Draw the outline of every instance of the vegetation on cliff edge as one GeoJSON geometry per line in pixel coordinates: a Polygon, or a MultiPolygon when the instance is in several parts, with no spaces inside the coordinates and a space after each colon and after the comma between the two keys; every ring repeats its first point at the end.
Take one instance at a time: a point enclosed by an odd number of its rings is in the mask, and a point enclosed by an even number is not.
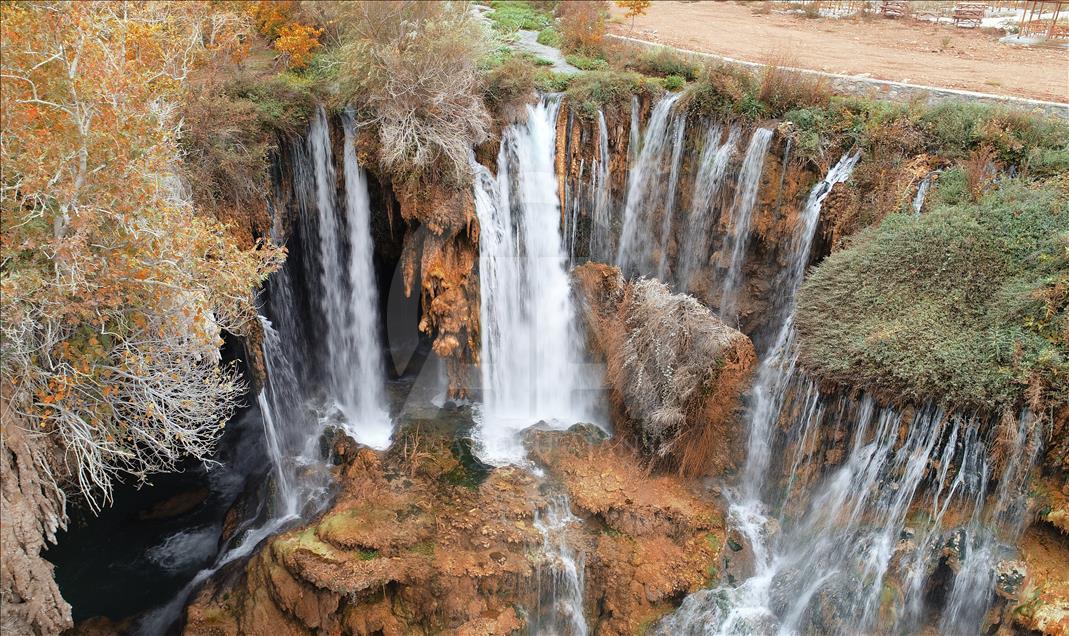
{"type": "Polygon", "coordinates": [[[12,406],[38,431],[59,444],[74,486],[94,508],[109,500],[113,479],[124,473],[142,479],[154,471],[173,469],[187,456],[206,457],[243,389],[235,369],[219,363],[220,330],[241,334],[255,315],[251,291],[280,263],[282,252],[266,244],[240,249],[225,227],[209,217],[198,215],[183,187],[179,140],[184,131],[178,112],[190,74],[223,50],[239,56],[246,22],[237,13],[205,11],[200,4],[50,3],[2,4],[2,222],[0,226],[0,281],[3,297],[2,376],[13,384],[12,406]]]}
{"type": "Polygon", "coordinates": [[[1069,378],[1069,198],[1064,179],[1059,183],[1035,184],[1006,178],[998,187],[975,202],[969,196],[945,197],[924,215],[890,214],[879,225],[860,232],[849,248],[833,253],[806,279],[799,296],[797,316],[801,363],[819,377],[913,399],[941,398],[947,405],[978,408],[1015,407],[1024,399],[1066,401],[1069,378]]]}

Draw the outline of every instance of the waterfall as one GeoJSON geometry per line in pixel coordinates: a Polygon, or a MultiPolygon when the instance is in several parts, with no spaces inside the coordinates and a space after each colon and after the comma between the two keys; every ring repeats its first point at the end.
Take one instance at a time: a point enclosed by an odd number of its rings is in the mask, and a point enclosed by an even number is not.
{"type": "Polygon", "coordinates": [[[730,263],[723,283],[719,308],[719,315],[728,323],[734,322],[737,312],[738,293],[749,242],[751,215],[755,203],[763,169],[764,162],[773,134],[772,129],[758,128],[752,134],[741,169],[737,189],[727,222],[728,233],[725,238],[724,249],[729,251],[730,263]]]}
{"type": "Polygon", "coordinates": [[[740,131],[738,126],[731,127],[726,139],[721,145],[722,127],[712,126],[707,130],[702,151],[698,163],[690,209],[687,219],[687,231],[679,254],[676,277],[677,286],[681,291],[691,289],[691,277],[704,263],[709,250],[709,237],[711,233],[715,207],[730,162],[735,153],[740,131]]]}
{"type": "MultiPolygon", "coordinates": [[[[641,149],[637,153],[629,172],[627,197],[625,201],[620,241],[617,251],[615,263],[628,275],[637,269],[640,273],[653,274],[652,253],[654,247],[652,222],[658,206],[668,207],[666,200],[666,179],[662,178],[663,166],[668,163],[672,137],[670,133],[673,107],[682,93],[673,93],[662,98],[654,108],[641,140],[641,149]]],[[[676,139],[681,145],[682,139],[681,133],[676,139]]],[[[661,237],[663,244],[668,237],[661,237]]]]}
{"type": "Polygon", "coordinates": [[[834,185],[849,178],[861,155],[856,152],[844,156],[811,191],[802,212],[799,226],[789,245],[789,263],[778,294],[789,308],[787,315],[781,322],[772,348],[762,361],[753,387],[749,413],[749,433],[746,462],[742,482],[744,498],[753,501],[759,500],[770,456],[769,435],[779,416],[787,386],[793,375],[797,357],[794,347],[793,303],[804,274],[823,202],[834,185]]]}
{"type": "Polygon", "coordinates": [[[581,522],[571,511],[566,495],[551,496],[546,506],[535,513],[534,525],[542,537],[542,555],[537,567],[538,596],[539,605],[531,619],[529,633],[550,636],[586,636],[588,631],[583,612],[584,567],[582,555],[575,553],[570,546],[567,535],[569,527],[581,522]]]}
{"type": "Polygon", "coordinates": [[[662,224],[660,232],[659,260],[656,272],[656,277],[661,280],[666,280],[668,270],[667,263],[673,218],[675,209],[676,192],[681,164],[686,120],[685,116],[679,116],[674,119],[672,126],[672,147],[670,163],[669,179],[664,202],[664,210],[662,214],[662,224]]]}
{"type": "Polygon", "coordinates": [[[589,255],[591,259],[600,262],[606,262],[612,258],[611,190],[610,157],[608,143],[608,132],[603,110],[599,109],[598,114],[598,158],[594,174],[596,185],[591,226],[589,255]]]}
{"type": "Polygon", "coordinates": [[[345,117],[343,155],[345,187],[345,222],[343,227],[336,205],[336,179],[331,150],[329,126],[325,110],[319,106],[313,119],[308,138],[314,169],[321,275],[320,306],[327,323],[326,343],[332,396],[345,421],[346,430],[358,442],[381,450],[389,445],[392,427],[384,402],[380,343],[376,332],[377,304],[369,224],[369,200],[364,172],[356,161],[352,117],[345,117]]]}
{"type": "Polygon", "coordinates": [[[947,412],[932,403],[913,410],[877,406],[871,396],[821,396],[813,382],[795,371],[793,304],[807,265],[822,203],[834,185],[849,178],[860,153],[845,155],[811,191],[789,246],[788,266],[776,282],[785,306],[774,345],[762,361],[750,400],[747,459],[738,489],[729,495],[729,522],[753,550],[753,574],[736,587],[725,585],[695,593],[653,630],[656,634],[815,633],[869,633],[884,625],[892,633],[915,633],[927,615],[927,583],[944,558],[956,562],[940,618],[940,632],[951,634],[978,633],[994,589],[996,564],[1010,557],[1012,543],[1021,530],[1026,476],[1037,458],[1043,432],[1026,412],[1020,413],[1004,453],[1006,465],[996,477],[992,457],[993,440],[982,437],[979,417],[947,412]],[[841,460],[829,460],[823,440],[841,433],[841,460]],[[811,474],[811,466],[835,465],[825,476],[811,474]],[[782,459],[772,463],[773,447],[782,459]],[[781,467],[787,480],[778,482],[781,467]]]}
{"type": "Polygon", "coordinates": [[[912,209],[915,215],[920,215],[922,211],[929,191],[933,182],[937,177],[940,171],[932,171],[924,177],[918,186],[914,197],[912,201],[912,209]]]}
{"type": "Polygon", "coordinates": [[[482,398],[477,435],[482,460],[498,464],[518,461],[525,455],[516,433],[540,420],[561,428],[592,418],[590,389],[598,385],[584,386],[575,355],[585,349],[578,331],[560,230],[560,205],[554,165],[556,119],[560,97],[550,96],[529,107],[527,123],[510,126],[504,133],[498,156],[496,181],[486,168],[473,162],[475,205],[480,224],[481,346],[482,398]]]}

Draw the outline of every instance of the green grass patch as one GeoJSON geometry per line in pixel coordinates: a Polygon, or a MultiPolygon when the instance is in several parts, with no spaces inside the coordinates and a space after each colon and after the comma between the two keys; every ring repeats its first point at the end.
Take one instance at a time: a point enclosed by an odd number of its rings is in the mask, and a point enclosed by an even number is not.
{"type": "Polygon", "coordinates": [[[537,42],[544,45],[559,49],[562,45],[563,39],[559,31],[554,26],[548,26],[539,31],[537,42]]]}
{"type": "Polygon", "coordinates": [[[588,71],[601,70],[605,70],[609,68],[609,64],[604,59],[578,54],[570,54],[564,58],[570,64],[581,70],[588,71]]]}
{"type": "MultiPolygon", "coordinates": [[[[1069,378],[1069,312],[1069,198],[1064,185],[1040,185],[1008,179],[976,203],[959,191],[950,196],[936,192],[937,203],[925,215],[890,214],[879,225],[862,231],[850,247],[830,255],[805,282],[799,296],[797,317],[801,364],[820,377],[916,401],[939,395],[950,406],[984,408],[1018,404],[1032,381],[1046,387],[1064,387],[1069,378]]],[[[954,175],[944,176],[937,189],[958,188],[954,175]]]]}
{"type": "Polygon", "coordinates": [[[520,30],[529,30],[540,31],[552,25],[552,17],[548,13],[537,8],[529,2],[518,0],[495,0],[489,4],[494,9],[487,15],[498,30],[511,33],[520,30]]]}

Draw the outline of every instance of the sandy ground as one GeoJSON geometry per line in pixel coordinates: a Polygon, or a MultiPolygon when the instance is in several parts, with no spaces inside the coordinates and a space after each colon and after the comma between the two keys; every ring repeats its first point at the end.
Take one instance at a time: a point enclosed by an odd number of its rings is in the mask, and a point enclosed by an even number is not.
{"type": "Polygon", "coordinates": [[[613,6],[612,33],[755,62],[778,60],[785,65],[830,72],[918,84],[1069,103],[1069,48],[1016,47],[998,42],[999,34],[915,20],[896,20],[881,18],[811,18],[783,13],[762,13],[757,3],[715,2],[685,2],[661,0],[652,4],[646,15],[635,18],[633,32],[621,9],[613,6]]]}

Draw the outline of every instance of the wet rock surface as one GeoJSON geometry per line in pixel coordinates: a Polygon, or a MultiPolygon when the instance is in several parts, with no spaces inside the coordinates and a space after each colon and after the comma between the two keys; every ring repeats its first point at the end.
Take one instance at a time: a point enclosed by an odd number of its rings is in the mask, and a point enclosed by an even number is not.
{"type": "Polygon", "coordinates": [[[483,469],[465,463],[448,436],[406,434],[386,453],[348,447],[334,473],[340,492],[334,504],[316,521],[267,540],[238,576],[215,577],[200,590],[186,614],[186,634],[322,633],[389,634],[440,632],[463,634],[507,634],[523,628],[536,604],[540,537],[534,518],[552,492],[564,491],[583,524],[569,531],[569,541],[585,562],[585,612],[589,624],[605,634],[630,633],[673,608],[685,594],[706,585],[723,543],[722,515],[687,484],[671,476],[652,476],[642,471],[630,451],[608,439],[595,427],[579,426],[564,434],[535,427],[525,434],[532,458],[547,473],[544,480],[521,466],[483,469]]]}

